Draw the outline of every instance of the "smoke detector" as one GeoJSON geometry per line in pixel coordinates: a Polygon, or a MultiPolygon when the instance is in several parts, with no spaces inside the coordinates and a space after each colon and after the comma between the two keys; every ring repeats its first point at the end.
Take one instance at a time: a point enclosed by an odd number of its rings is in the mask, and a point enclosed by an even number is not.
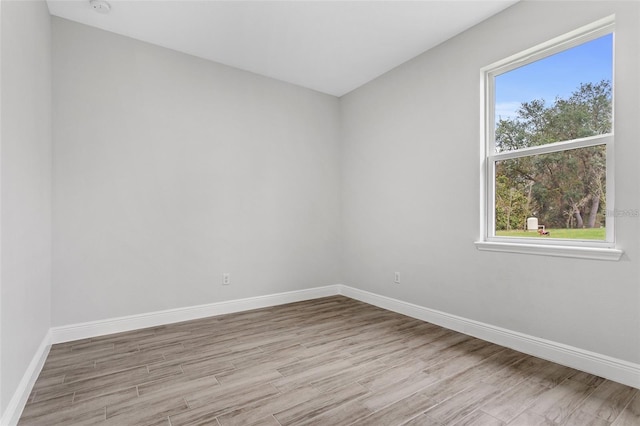
{"type": "Polygon", "coordinates": [[[103,0],[90,0],[90,5],[97,13],[104,14],[108,14],[110,11],[111,7],[109,3],[107,1],[103,0]]]}

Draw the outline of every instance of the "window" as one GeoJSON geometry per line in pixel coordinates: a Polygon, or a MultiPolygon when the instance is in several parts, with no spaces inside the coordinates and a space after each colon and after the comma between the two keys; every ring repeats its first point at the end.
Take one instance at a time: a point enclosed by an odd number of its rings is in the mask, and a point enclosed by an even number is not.
{"type": "Polygon", "coordinates": [[[483,113],[484,128],[482,168],[483,196],[482,239],[477,243],[478,249],[618,260],[622,252],[614,248],[614,218],[605,212],[613,210],[613,148],[614,144],[613,83],[613,18],[608,18],[482,69],[484,86],[483,113]]]}

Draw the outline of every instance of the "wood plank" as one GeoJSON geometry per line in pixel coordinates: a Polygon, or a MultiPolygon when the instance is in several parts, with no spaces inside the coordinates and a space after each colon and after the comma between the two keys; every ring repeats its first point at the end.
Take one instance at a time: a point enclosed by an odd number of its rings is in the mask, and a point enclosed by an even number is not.
{"type": "Polygon", "coordinates": [[[640,397],[637,390],[449,330],[340,296],[331,297],[166,325],[54,345],[31,392],[19,425],[115,425],[142,424],[149,426],[208,425],[355,425],[504,426],[586,426],[627,426],[640,424],[640,397]]]}
{"type": "Polygon", "coordinates": [[[612,426],[635,426],[640,425],[640,392],[636,392],[635,396],[629,403],[623,411],[613,423],[612,426]]]}
{"type": "Polygon", "coordinates": [[[549,390],[545,385],[531,381],[526,380],[519,385],[507,390],[491,401],[481,407],[482,411],[506,423],[507,423],[516,417],[533,403],[540,395],[549,390]]]}
{"type": "Polygon", "coordinates": [[[542,394],[527,411],[536,413],[554,423],[561,424],[566,421],[573,411],[593,392],[593,388],[581,382],[566,380],[557,386],[542,394]]]}
{"type": "Polygon", "coordinates": [[[610,381],[605,381],[598,386],[581,405],[580,409],[586,413],[610,422],[614,421],[637,392],[634,388],[610,381]]]}
{"type": "Polygon", "coordinates": [[[466,389],[447,400],[426,411],[426,416],[439,424],[452,424],[459,421],[500,394],[500,389],[496,386],[480,383],[466,389]]]}
{"type": "Polygon", "coordinates": [[[274,417],[284,426],[309,422],[313,419],[329,411],[358,399],[368,393],[367,389],[356,383],[335,390],[329,393],[321,393],[318,397],[310,399],[285,410],[274,413],[274,417]]]}
{"type": "Polygon", "coordinates": [[[366,417],[360,419],[352,424],[353,426],[388,425],[400,425],[418,416],[438,403],[420,394],[414,394],[395,402],[381,409],[366,417]]]}
{"type": "Polygon", "coordinates": [[[480,410],[476,410],[469,415],[453,425],[451,426],[504,426],[506,423],[480,410]]]}

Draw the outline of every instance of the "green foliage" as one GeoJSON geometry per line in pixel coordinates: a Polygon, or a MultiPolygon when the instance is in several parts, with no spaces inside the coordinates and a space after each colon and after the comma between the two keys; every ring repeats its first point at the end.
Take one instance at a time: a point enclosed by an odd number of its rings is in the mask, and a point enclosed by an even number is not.
{"type": "Polygon", "coordinates": [[[523,229],[526,222],[527,215],[526,204],[526,199],[521,192],[512,187],[506,176],[498,176],[496,180],[496,229],[512,230],[513,229],[523,229]]]}
{"type": "Polygon", "coordinates": [[[499,119],[496,129],[496,149],[500,152],[547,144],[555,142],[582,138],[611,132],[612,120],[611,83],[604,80],[596,84],[592,83],[582,83],[578,89],[567,99],[556,98],[554,104],[547,107],[543,99],[522,103],[515,119],[499,119]]]}
{"type": "MultiPolygon", "coordinates": [[[[540,223],[550,228],[598,228],[603,225],[603,217],[601,213],[605,208],[606,149],[604,145],[506,160],[496,163],[496,230],[524,229],[526,218],[532,216],[538,217],[540,223]]],[[[553,105],[547,106],[542,99],[521,104],[516,119],[499,119],[496,130],[496,151],[501,152],[587,137],[612,132],[612,118],[611,85],[607,80],[596,83],[584,83],[567,99],[556,98],[553,105]]]]}

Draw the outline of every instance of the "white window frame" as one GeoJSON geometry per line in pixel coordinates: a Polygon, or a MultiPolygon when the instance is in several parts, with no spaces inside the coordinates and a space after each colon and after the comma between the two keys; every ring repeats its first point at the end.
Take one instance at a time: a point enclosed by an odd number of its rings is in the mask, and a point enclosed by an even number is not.
{"type": "MultiPolygon", "coordinates": [[[[495,77],[499,75],[608,34],[613,34],[615,50],[614,16],[610,16],[495,63],[481,69],[481,136],[482,140],[481,159],[481,209],[480,240],[476,242],[476,247],[480,250],[605,260],[619,260],[623,252],[615,247],[614,215],[605,215],[606,236],[605,240],[580,240],[513,237],[500,237],[495,235],[495,165],[497,161],[600,145],[606,145],[606,207],[608,211],[614,210],[614,128],[612,133],[568,141],[560,141],[555,143],[499,153],[495,153],[495,77]]],[[[615,86],[612,80],[612,97],[615,97],[615,86]]],[[[615,118],[612,124],[615,128],[615,118]]]]}

